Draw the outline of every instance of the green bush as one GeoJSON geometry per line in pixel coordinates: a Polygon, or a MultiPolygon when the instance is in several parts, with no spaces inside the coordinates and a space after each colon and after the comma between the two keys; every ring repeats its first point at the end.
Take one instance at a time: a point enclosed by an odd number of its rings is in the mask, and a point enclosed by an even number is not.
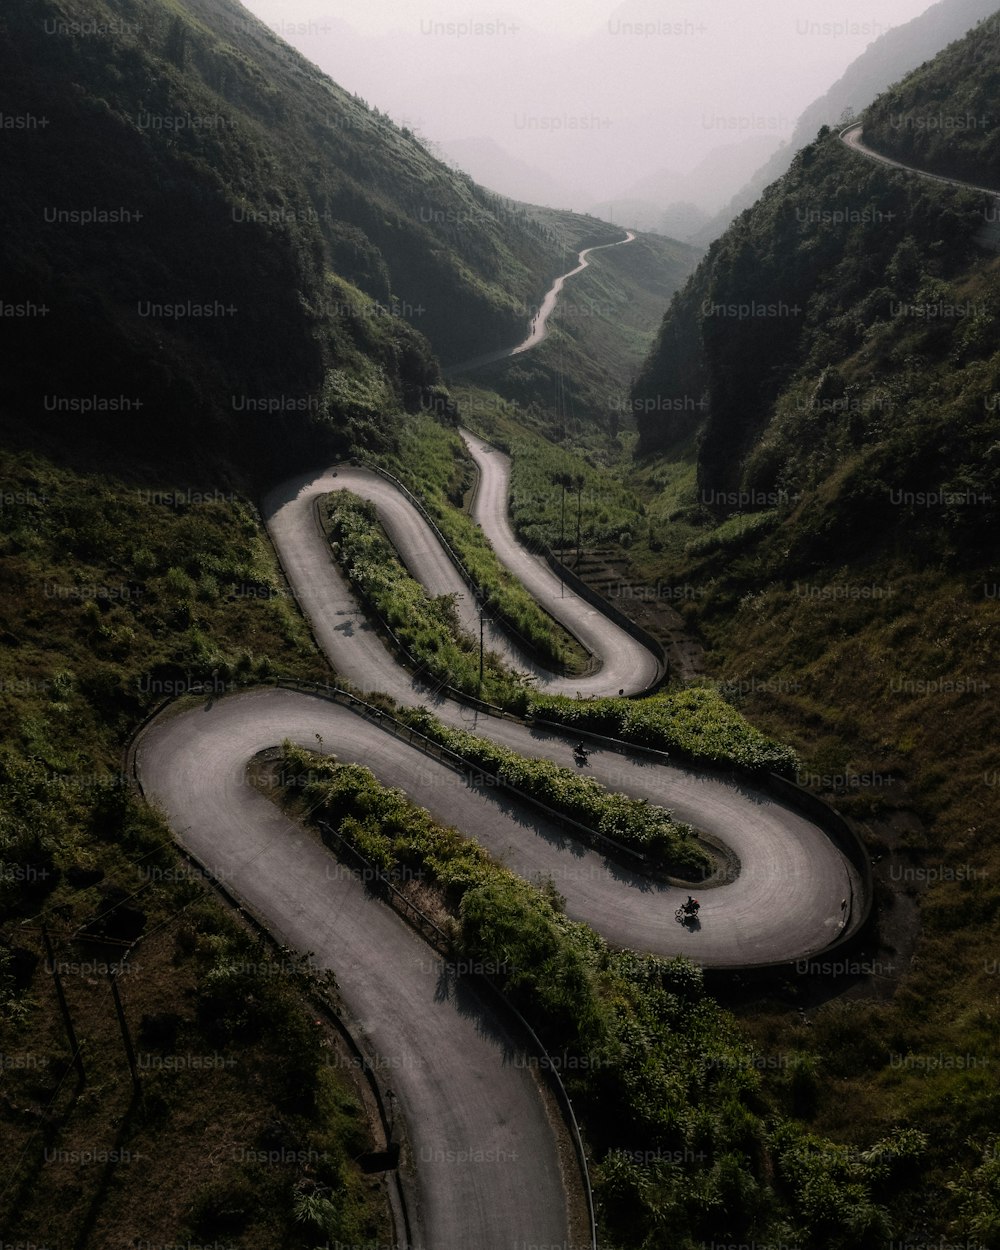
{"type": "Polygon", "coordinates": [[[479,682],[479,642],[459,629],[452,599],[446,595],[431,600],[419,583],[409,576],[378,525],[373,505],[344,490],[328,497],[327,509],[333,550],[352,585],[369,608],[385,622],[423,671],[436,680],[514,711],[524,711],[528,697],[521,675],[504,666],[493,652],[485,652],[483,682],[479,682]]]}
{"type": "Polygon", "coordinates": [[[713,870],[709,856],[694,842],[694,830],[689,824],[674,821],[669,811],[657,806],[607,789],[597,781],[547,760],[526,757],[469,731],[449,729],[423,709],[401,712],[401,718],[477,767],[492,774],[558,812],[619,843],[649,857],[673,873],[689,880],[701,880],[713,870]]]}
{"type": "Polygon", "coordinates": [[[548,615],[510,572],[500,562],[484,533],[459,506],[474,477],[474,468],[460,436],[425,413],[409,418],[400,437],[400,453],[380,458],[418,496],[484,596],[485,610],[513,628],[543,659],[556,667],[567,666],[570,671],[584,671],[588,658],[583,648],[548,615]]]}
{"type": "Polygon", "coordinates": [[[529,702],[528,716],[577,729],[602,734],[677,755],[694,763],[715,766],[733,765],[752,771],[772,771],[792,776],[799,766],[795,752],[757,730],[714,689],[694,686],[681,690],[659,694],[640,700],[613,697],[587,701],[575,700],[564,696],[534,695],[529,702]]]}

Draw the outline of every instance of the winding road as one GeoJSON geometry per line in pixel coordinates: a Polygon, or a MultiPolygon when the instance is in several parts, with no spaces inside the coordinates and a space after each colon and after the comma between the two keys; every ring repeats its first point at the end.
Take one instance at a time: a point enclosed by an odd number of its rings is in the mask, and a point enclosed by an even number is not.
{"type": "Polygon", "coordinates": [[[856,123],[840,131],[840,139],[853,151],[866,158],[917,177],[985,195],[993,201],[993,206],[984,213],[984,224],[976,233],[976,242],[985,249],[1000,253],[1000,191],[935,173],[903,163],[880,153],[863,143],[863,124],[856,123]]]}
{"type": "MultiPolygon", "coordinates": [[[[583,644],[589,653],[602,659],[599,672],[584,678],[562,679],[531,669],[551,693],[580,694],[586,698],[640,692],[652,686],[663,673],[658,660],[648,649],[594,607],[572,592],[567,594],[559,578],[543,560],[525,550],[515,537],[508,518],[511,467],[508,457],[468,431],[460,431],[479,472],[479,485],[472,508],[472,518],[482,526],[502,563],[513,572],[532,595],[583,644]]],[[[529,668],[522,658],[518,666],[529,668]]]]}
{"type": "MultiPolygon", "coordinates": [[[[572,1159],[565,1159],[521,1045],[498,1014],[323,848],[313,834],[295,825],[247,782],[247,762],[256,752],[290,739],[368,765],[384,783],[401,788],[440,820],[466,830],[518,875],[553,879],[571,917],[588,922],[614,944],[670,955],[681,953],[704,965],[735,966],[805,958],[824,948],[853,921],[840,903],[861,888],[856,872],[821,831],[791,808],[737,780],[598,749],[588,758],[589,773],[613,788],[664,805],[732,848],[742,867],[734,881],[703,893],[700,928],[677,926],[672,913],[685,892],[625,870],[492,789],[475,786],[354,710],[321,697],[278,688],[239,693],[193,707],[175,705],[154,719],[136,741],[135,769],[146,797],[160,805],[180,841],[289,947],[311,953],[314,966],[333,969],[344,1001],[362,1034],[388,1071],[408,1129],[415,1169],[417,1244],[433,1250],[508,1250],[512,1244],[568,1245],[573,1236],[567,1195],[580,1189],[572,1159]]],[[[366,619],[330,555],[315,514],[318,499],[334,489],[350,489],[373,500],[404,561],[433,593],[462,593],[466,622],[477,619],[466,588],[419,512],[389,482],[363,469],[342,467],[299,476],[272,490],[263,503],[264,518],[293,593],[335,671],[361,689],[385,691],[399,702],[427,704],[447,724],[475,729],[526,754],[572,762],[566,738],[510,719],[488,718],[465,704],[435,697],[396,662],[366,619]]],[[[642,690],[656,674],[656,660],[625,631],[560,585],[548,568],[519,549],[506,518],[509,465],[500,453],[465,435],[482,474],[475,515],[498,551],[548,611],[566,624],[602,661],[598,673],[570,684],[588,694],[642,690]]],[[[522,662],[501,634],[490,636],[515,662],[522,662]]]]}
{"type": "Polygon", "coordinates": [[[994,188],[988,188],[905,164],[892,158],[885,156],[863,143],[863,125],[857,122],[840,132],[840,138],[852,150],[870,159],[899,170],[930,180],[988,195],[995,198],[1000,197],[1000,191],[994,188]]]}
{"type": "Polygon", "coordinates": [[[625,229],[626,238],[608,244],[596,245],[580,251],[576,267],[555,279],[538,310],[532,318],[530,331],[526,338],[514,347],[501,349],[446,367],[443,371],[448,374],[461,373],[520,354],[539,345],[548,334],[548,321],[557,304],[558,298],[566,281],[588,267],[590,254],[608,248],[621,246],[633,242],[636,236],[633,231],[625,229]]]}

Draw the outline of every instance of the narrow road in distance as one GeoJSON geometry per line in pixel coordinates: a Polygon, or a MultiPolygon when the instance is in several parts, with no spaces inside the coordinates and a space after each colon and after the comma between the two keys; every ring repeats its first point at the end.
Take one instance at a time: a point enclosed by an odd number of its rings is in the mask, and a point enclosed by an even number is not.
{"type": "Polygon", "coordinates": [[[597,245],[582,250],[578,255],[578,263],[573,269],[555,279],[538,310],[532,318],[530,330],[526,338],[513,347],[492,352],[443,368],[443,372],[448,375],[461,373],[520,354],[539,345],[548,334],[548,321],[557,304],[558,298],[566,281],[586,268],[589,263],[588,257],[594,252],[608,248],[621,246],[633,242],[636,236],[632,230],[625,230],[626,238],[606,244],[597,245]]]}

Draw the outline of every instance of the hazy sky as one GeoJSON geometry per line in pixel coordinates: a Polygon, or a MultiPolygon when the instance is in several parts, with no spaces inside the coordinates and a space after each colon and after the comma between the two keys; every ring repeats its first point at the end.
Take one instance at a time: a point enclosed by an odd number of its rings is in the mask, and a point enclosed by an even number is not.
{"type": "MultiPolygon", "coordinates": [[[[422,21],[495,20],[508,14],[529,27],[566,36],[584,35],[600,29],[620,6],[605,0],[508,0],[493,7],[457,0],[334,0],[253,0],[245,6],[270,24],[294,23],[337,16],[365,35],[418,28],[422,21]]],[[[778,0],[755,6],[745,0],[706,0],[692,5],[677,1],[645,6],[664,23],[695,14],[707,24],[713,21],[729,21],[743,10],[758,21],[774,14],[782,22],[789,16],[828,22],[851,22],[887,28],[905,21],[930,6],[915,0],[839,0],[835,3],[800,0],[790,3],[778,0]]],[[[830,35],[848,47],[848,60],[864,48],[872,37],[861,32],[830,35]]]]}
{"type": "Polygon", "coordinates": [[[876,37],[929,8],[928,0],[716,0],[500,0],[494,8],[459,0],[245,0],[247,7],[345,87],[434,142],[476,176],[514,194],[581,210],[596,202],[639,194],[635,187],[656,182],[685,199],[684,179],[709,153],[716,152],[713,188],[732,164],[730,195],[771,150],[789,139],[800,111],[825,91],[876,37]]]}

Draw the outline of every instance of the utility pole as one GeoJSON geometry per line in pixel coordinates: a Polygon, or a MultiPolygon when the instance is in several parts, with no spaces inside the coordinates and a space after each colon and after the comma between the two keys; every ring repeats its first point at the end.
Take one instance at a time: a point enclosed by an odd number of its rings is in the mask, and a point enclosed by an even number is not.
{"type": "MultiPolygon", "coordinates": [[[[559,557],[561,567],[564,560],[565,541],[564,539],[565,521],[565,503],[566,497],[567,475],[564,474],[560,476],[560,484],[562,489],[561,502],[560,548],[559,557]]],[[[561,597],[564,597],[564,584],[561,570],[560,572],[560,589],[561,597]]]]}
{"type": "Polygon", "coordinates": [[[68,1004],[47,926],[44,919],[40,925],[59,1004],[78,1077],[80,1087],[86,1083],[86,1079],[81,1050],[79,1046],[70,1014],[68,1004]]]}
{"type": "Polygon", "coordinates": [[[584,474],[577,474],[574,479],[574,484],[577,494],[577,518],[576,537],[577,555],[576,564],[578,569],[580,563],[581,555],[582,494],[582,490],[586,480],[584,474]]]}
{"type": "Polygon", "coordinates": [[[135,1052],[120,996],[116,978],[116,971],[109,968],[107,974],[122,1035],[133,1086],[133,1093],[136,1100],[141,1100],[142,1094],[141,1084],[138,1072],[135,1052]]]}
{"type": "Polygon", "coordinates": [[[564,597],[563,560],[564,527],[565,521],[565,494],[567,482],[567,474],[551,472],[549,476],[550,484],[561,488],[562,493],[561,500],[561,513],[559,557],[560,597],[564,597]]]}
{"type": "Polygon", "coordinates": [[[482,689],[484,674],[484,619],[482,605],[480,602],[479,611],[479,666],[478,689],[478,697],[482,699],[482,689]]]}

